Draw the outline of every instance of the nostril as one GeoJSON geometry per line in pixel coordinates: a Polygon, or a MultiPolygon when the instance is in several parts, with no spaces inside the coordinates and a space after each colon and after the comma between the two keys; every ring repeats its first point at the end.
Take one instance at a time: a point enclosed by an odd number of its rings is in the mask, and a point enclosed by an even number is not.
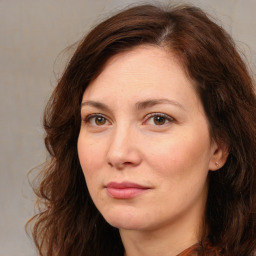
{"type": "Polygon", "coordinates": [[[110,167],[115,168],[119,170],[121,170],[127,167],[132,166],[135,164],[133,163],[128,161],[120,162],[122,161],[117,162],[113,162],[109,161],[108,164],[110,167]]]}
{"type": "Polygon", "coordinates": [[[109,164],[112,168],[113,166],[114,165],[110,162],[108,162],[108,166],[109,164]]]}

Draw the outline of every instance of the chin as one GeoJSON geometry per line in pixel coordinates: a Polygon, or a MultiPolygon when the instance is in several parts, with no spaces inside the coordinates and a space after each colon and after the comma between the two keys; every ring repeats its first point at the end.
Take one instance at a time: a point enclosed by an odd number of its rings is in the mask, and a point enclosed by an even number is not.
{"type": "Polygon", "coordinates": [[[104,218],[110,225],[119,229],[125,229],[130,230],[141,229],[145,228],[146,220],[145,215],[144,217],[139,214],[137,214],[133,212],[129,212],[122,210],[122,212],[115,211],[115,212],[112,211],[105,214],[103,212],[103,216],[104,218]]]}

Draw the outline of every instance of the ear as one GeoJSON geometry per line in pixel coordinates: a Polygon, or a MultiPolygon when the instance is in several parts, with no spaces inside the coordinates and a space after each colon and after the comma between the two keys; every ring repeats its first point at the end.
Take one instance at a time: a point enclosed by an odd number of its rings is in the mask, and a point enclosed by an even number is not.
{"type": "Polygon", "coordinates": [[[225,164],[229,154],[229,149],[227,145],[223,142],[219,142],[213,141],[212,144],[212,155],[209,164],[209,170],[211,171],[215,171],[219,169],[225,165],[223,164],[225,164]]]}

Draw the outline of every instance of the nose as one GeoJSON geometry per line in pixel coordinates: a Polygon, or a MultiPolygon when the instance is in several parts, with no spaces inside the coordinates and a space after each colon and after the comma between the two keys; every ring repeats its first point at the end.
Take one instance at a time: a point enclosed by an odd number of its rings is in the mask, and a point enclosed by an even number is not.
{"type": "Polygon", "coordinates": [[[136,141],[136,131],[134,131],[131,127],[123,126],[115,129],[110,139],[111,140],[110,145],[108,149],[107,155],[107,159],[108,165],[119,170],[122,170],[126,168],[138,166],[141,162],[142,160],[141,153],[139,150],[139,146],[137,142],[136,141]]]}

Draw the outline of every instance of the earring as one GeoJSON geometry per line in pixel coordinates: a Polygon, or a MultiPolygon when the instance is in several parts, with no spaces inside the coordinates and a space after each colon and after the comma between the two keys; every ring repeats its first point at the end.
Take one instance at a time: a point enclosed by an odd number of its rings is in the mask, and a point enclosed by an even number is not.
{"type": "Polygon", "coordinates": [[[219,167],[219,163],[217,162],[215,162],[216,167],[219,167]]]}

